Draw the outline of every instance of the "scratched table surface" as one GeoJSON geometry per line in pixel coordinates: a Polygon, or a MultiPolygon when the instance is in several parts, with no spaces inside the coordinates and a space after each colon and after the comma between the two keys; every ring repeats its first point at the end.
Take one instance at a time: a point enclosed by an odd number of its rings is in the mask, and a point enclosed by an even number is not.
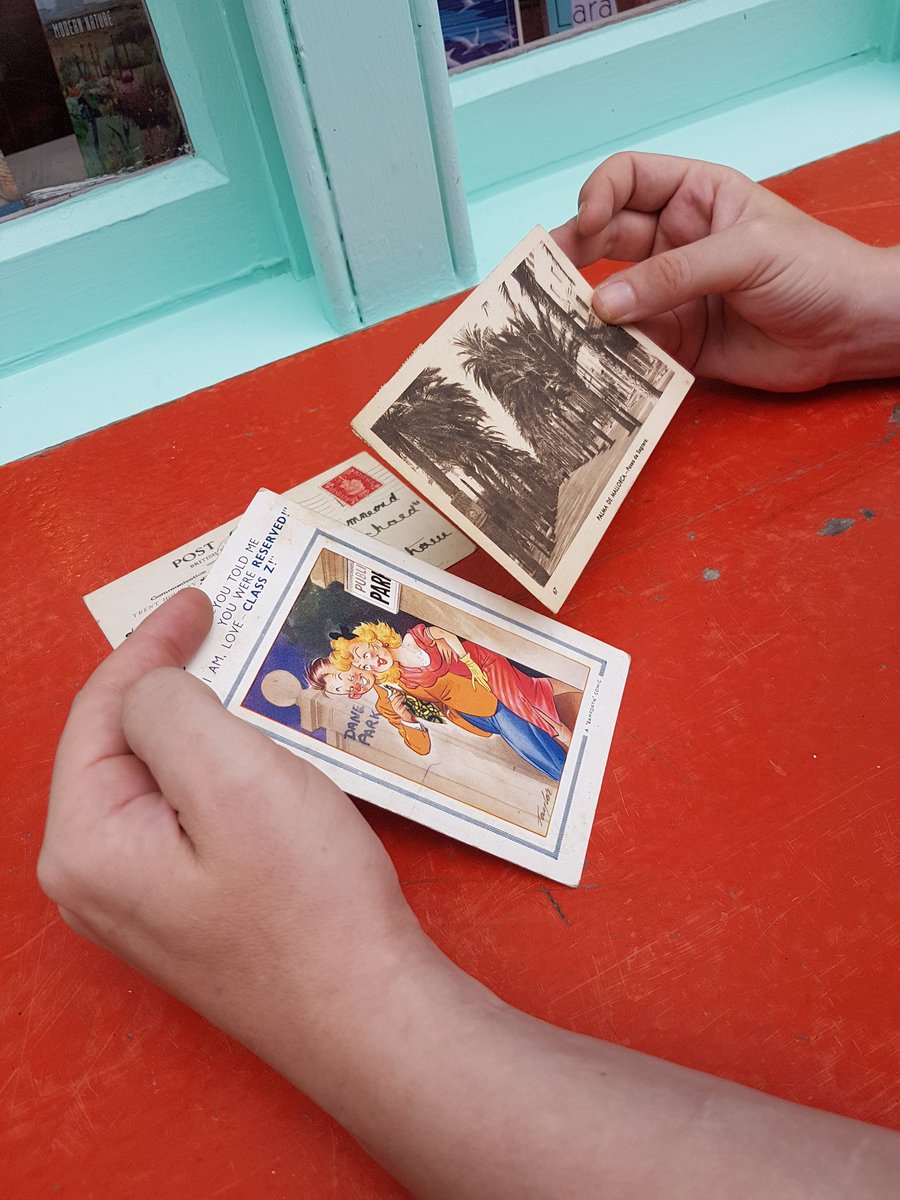
{"type": "MultiPolygon", "coordinates": [[[[429,934],[459,963],[509,1001],[542,1018],[798,1101],[885,1125],[900,1127],[900,815],[897,803],[897,625],[900,380],[830,387],[816,394],[779,396],[697,382],[561,612],[559,619],[630,652],[632,663],[580,888],[569,890],[381,811],[366,811],[397,865],[404,892],[429,934]]],[[[405,1194],[334,1122],[254,1057],[128,968],[69,932],[34,882],[53,753],[71,698],[107,650],[81,596],[240,512],[259,486],[283,490],[360,450],[348,421],[456,303],[449,300],[216,386],[0,470],[4,687],[0,699],[3,811],[0,826],[0,1056],[0,1195],[7,1197],[228,1197],[389,1198],[405,1194]]],[[[794,171],[769,185],[808,211],[872,244],[900,243],[900,135],[794,171]]],[[[457,573],[532,607],[537,603],[480,551],[456,567],[457,573]]]]}

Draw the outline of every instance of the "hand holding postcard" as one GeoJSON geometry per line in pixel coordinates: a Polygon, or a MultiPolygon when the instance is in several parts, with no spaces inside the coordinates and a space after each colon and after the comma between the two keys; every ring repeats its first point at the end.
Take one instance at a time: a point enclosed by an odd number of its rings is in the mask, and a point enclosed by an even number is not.
{"type": "Polygon", "coordinates": [[[544,230],[538,227],[522,241],[381,390],[352,423],[355,431],[467,535],[489,552],[553,612],[558,611],[691,384],[692,376],[635,329],[606,325],[592,313],[592,289],[544,230]]]}
{"type": "Polygon", "coordinates": [[[579,880],[628,664],[627,654],[502,599],[410,556],[315,515],[272,492],[260,491],[225,546],[203,584],[215,607],[212,629],[188,668],[215,691],[225,706],[298,755],[311,761],[350,793],[561,882],[575,886],[579,880]]]}

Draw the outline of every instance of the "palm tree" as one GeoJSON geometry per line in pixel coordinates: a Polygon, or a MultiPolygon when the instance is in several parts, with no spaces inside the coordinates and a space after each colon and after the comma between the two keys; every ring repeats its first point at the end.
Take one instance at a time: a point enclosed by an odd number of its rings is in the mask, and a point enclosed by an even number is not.
{"type": "MultiPolygon", "coordinates": [[[[629,333],[620,327],[607,325],[595,319],[583,324],[549,292],[543,288],[536,278],[529,256],[511,272],[522,291],[526,294],[537,311],[543,313],[571,333],[577,344],[573,361],[578,363],[578,349],[583,347],[601,359],[601,365],[613,374],[636,382],[658,396],[660,392],[629,359],[636,354],[647,370],[652,369],[652,360],[629,333]]],[[[588,377],[595,378],[597,373],[591,370],[588,377]]]]}
{"type": "Polygon", "coordinates": [[[467,327],[455,340],[463,367],[476,383],[490,393],[514,419],[522,435],[534,449],[544,468],[559,483],[592,455],[592,449],[583,442],[584,422],[572,423],[572,408],[566,395],[559,396],[554,378],[548,375],[545,362],[535,353],[532,341],[520,337],[508,327],[502,330],[467,327]]]}
{"type": "Polygon", "coordinates": [[[484,411],[472,395],[460,384],[447,379],[437,367],[427,367],[373,425],[375,432],[391,445],[399,438],[404,448],[412,447],[419,461],[424,460],[444,473],[460,468],[483,487],[495,486],[495,481],[504,476],[515,463],[515,453],[500,433],[487,422],[484,411]]]}
{"type": "Polygon", "coordinates": [[[658,398],[663,390],[654,383],[654,373],[664,366],[662,362],[643,347],[622,327],[599,323],[586,329],[589,345],[610,373],[628,381],[635,382],[658,398]]]}
{"type": "Polygon", "coordinates": [[[445,476],[441,483],[459,509],[481,526],[508,553],[521,542],[542,554],[550,553],[553,544],[559,483],[543,477],[533,456],[511,445],[487,419],[482,407],[464,386],[446,378],[437,367],[426,367],[373,425],[373,432],[431,478],[445,476]],[[453,480],[454,475],[472,481],[468,491],[453,480]]]}
{"type": "MultiPolygon", "coordinates": [[[[592,346],[592,342],[585,324],[577,319],[575,314],[557,301],[555,297],[538,282],[533,266],[533,255],[529,255],[510,273],[538,313],[542,313],[553,322],[569,332],[575,341],[576,348],[592,346]]],[[[545,253],[550,254],[545,246],[545,253]]]]}
{"type": "Polygon", "coordinates": [[[546,410],[546,373],[532,353],[522,353],[520,347],[511,345],[503,330],[472,326],[465,329],[453,342],[460,351],[460,360],[464,369],[478,385],[499,401],[516,422],[523,436],[537,449],[533,436],[541,432],[539,422],[535,420],[535,410],[546,410]]]}
{"type": "Polygon", "coordinates": [[[539,309],[533,319],[521,306],[512,305],[512,317],[502,330],[467,327],[455,340],[464,370],[497,400],[515,420],[524,438],[534,447],[544,465],[560,482],[612,442],[602,425],[612,418],[630,432],[640,424],[608,396],[589,391],[573,365],[578,347],[573,333],[554,324],[549,315],[539,309]]]}
{"type": "Polygon", "coordinates": [[[584,330],[577,326],[577,333],[567,326],[560,326],[554,321],[551,311],[542,308],[537,310],[536,318],[532,320],[520,308],[510,325],[522,339],[535,338],[537,346],[547,357],[547,366],[551,367],[562,390],[568,392],[574,405],[586,414],[594,413],[598,401],[607,418],[614,420],[630,433],[642,423],[616,401],[615,393],[609,388],[600,391],[591,386],[596,377],[590,374],[586,377],[579,365],[579,352],[584,344],[584,330]]]}

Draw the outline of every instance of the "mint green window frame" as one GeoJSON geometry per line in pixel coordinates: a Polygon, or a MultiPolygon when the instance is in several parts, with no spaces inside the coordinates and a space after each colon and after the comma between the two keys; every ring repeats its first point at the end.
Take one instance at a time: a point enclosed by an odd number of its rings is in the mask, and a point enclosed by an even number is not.
{"type": "Polygon", "coordinates": [[[436,13],[425,29],[412,21],[407,3],[360,4],[348,38],[341,35],[339,6],[276,0],[192,0],[146,0],[192,141],[196,155],[108,184],[56,207],[27,214],[0,226],[0,373],[19,370],[142,320],[246,284],[289,273],[299,282],[316,281],[319,307],[334,330],[342,333],[459,287],[473,278],[471,247],[454,164],[441,156],[452,152],[445,78],[423,80],[422,41],[439,36],[436,13]],[[389,46],[389,60],[380,65],[370,53],[370,44],[389,46]],[[355,101],[359,118],[345,116],[355,101]]]}
{"type": "Polygon", "coordinates": [[[285,166],[276,150],[277,141],[258,71],[253,62],[242,7],[233,5],[225,16],[211,0],[195,0],[188,5],[169,0],[151,0],[148,6],[192,139],[196,155],[100,187],[64,204],[25,214],[0,226],[0,371],[20,368],[168,308],[257,278],[291,269],[299,279],[312,273],[311,260],[300,224],[278,219],[279,199],[286,191],[285,166]]]}
{"type": "Polygon", "coordinates": [[[73,201],[0,224],[0,458],[13,457],[222,377],[205,343],[242,347],[230,370],[243,369],[459,290],[489,268],[531,224],[560,221],[572,211],[579,184],[592,164],[626,145],[719,159],[764,175],[900,128],[900,0],[683,0],[447,78],[435,0],[362,0],[341,4],[305,0],[146,0],[195,147],[195,156],[103,187],[73,201]],[[240,299],[263,295],[306,298],[275,349],[261,346],[240,299]],[[170,365],[164,385],[145,380],[137,399],[115,364],[116,345],[170,365]],[[166,342],[167,313],[207,330],[195,343],[185,331],[166,342]],[[42,411],[46,427],[18,436],[26,414],[42,411]],[[52,408],[56,370],[71,400],[52,408]]]}

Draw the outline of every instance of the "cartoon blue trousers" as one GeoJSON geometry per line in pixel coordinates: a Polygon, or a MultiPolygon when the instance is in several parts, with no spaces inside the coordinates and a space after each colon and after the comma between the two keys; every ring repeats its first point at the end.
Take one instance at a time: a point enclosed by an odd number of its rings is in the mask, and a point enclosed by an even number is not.
{"type": "Polygon", "coordinates": [[[559,782],[566,757],[565,748],[554,738],[543,730],[525,720],[498,702],[497,710],[492,717],[475,716],[467,713],[460,713],[470,724],[486,732],[498,735],[532,766],[555,781],[559,782]]]}

